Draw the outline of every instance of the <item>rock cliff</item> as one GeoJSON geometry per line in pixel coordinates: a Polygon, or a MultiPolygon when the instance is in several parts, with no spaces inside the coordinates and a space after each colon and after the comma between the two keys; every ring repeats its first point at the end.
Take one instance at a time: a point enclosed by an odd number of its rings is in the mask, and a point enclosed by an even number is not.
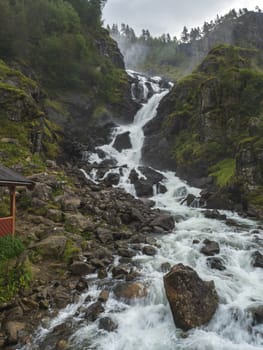
{"type": "MultiPolygon", "coordinates": [[[[263,204],[261,192],[263,183],[263,170],[262,166],[263,148],[263,126],[262,113],[263,89],[262,54],[260,50],[221,45],[213,49],[193,73],[178,82],[170,93],[164,98],[159,107],[157,117],[145,127],[146,140],[143,153],[144,161],[156,167],[176,170],[179,175],[199,186],[213,183],[214,188],[223,190],[229,194],[232,201],[240,204],[242,210],[252,209],[261,212],[263,204]]],[[[232,209],[232,203],[228,209],[232,209]]]]}

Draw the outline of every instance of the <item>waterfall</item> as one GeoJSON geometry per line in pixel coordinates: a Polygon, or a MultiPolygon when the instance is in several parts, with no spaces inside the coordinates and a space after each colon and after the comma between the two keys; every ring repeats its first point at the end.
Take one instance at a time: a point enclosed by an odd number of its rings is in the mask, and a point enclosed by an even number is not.
{"type": "MultiPolygon", "coordinates": [[[[116,300],[111,294],[105,308],[104,316],[109,316],[119,327],[113,332],[106,332],[99,329],[97,322],[86,324],[80,322],[81,315],[77,321],[79,325],[70,338],[70,349],[127,350],[258,350],[263,348],[263,324],[254,325],[246,310],[263,304],[263,271],[251,266],[251,251],[259,249],[257,241],[262,237],[263,230],[252,231],[256,223],[230,212],[223,213],[236,222],[237,226],[228,226],[225,222],[206,218],[200,208],[191,208],[181,204],[188,192],[198,196],[199,190],[191,187],[178,178],[173,172],[160,172],[164,177],[162,184],[167,188],[165,193],[154,192],[153,199],[157,207],[171,212],[177,219],[175,232],[158,237],[158,253],[154,257],[143,255],[137,255],[132,259],[142,266],[140,273],[149,290],[147,297],[142,300],[129,304],[116,300]],[[214,280],[220,301],[219,307],[213,318],[207,325],[192,330],[185,334],[179,329],[175,327],[163,286],[163,273],[160,267],[168,262],[171,266],[179,262],[194,268],[203,280],[214,280]],[[214,270],[208,266],[206,257],[200,253],[201,242],[206,238],[216,240],[220,245],[220,257],[225,265],[225,270],[214,270]]],[[[159,78],[147,81],[145,77],[130,71],[129,74],[139,79],[144,90],[144,99],[148,93],[146,82],[152,87],[153,94],[137,113],[132,124],[118,126],[114,131],[114,137],[111,144],[99,147],[105,154],[108,159],[115,159],[118,166],[128,165],[120,170],[120,181],[119,186],[135,195],[136,191],[130,180],[130,173],[133,168],[143,177],[140,169],[141,153],[144,140],[143,126],[156,115],[157,108],[161,100],[169,91],[159,86],[159,78]],[[129,132],[131,147],[118,151],[114,146],[117,136],[129,132]]],[[[45,340],[51,328],[65,320],[65,310],[59,315],[48,328],[39,332],[38,339],[39,346],[31,349],[45,349],[45,340]]],[[[95,284],[88,293],[98,297],[100,291],[100,286],[95,284]]],[[[71,305],[66,311],[67,317],[72,317],[77,305],[71,305]]],[[[95,154],[89,156],[89,161],[100,162],[99,156],[95,154]]],[[[86,175],[96,181],[96,170],[86,175]]],[[[80,302],[88,304],[84,297],[80,302]]],[[[115,168],[107,173],[117,172],[115,168]]],[[[133,86],[133,96],[136,96],[133,86]]]]}

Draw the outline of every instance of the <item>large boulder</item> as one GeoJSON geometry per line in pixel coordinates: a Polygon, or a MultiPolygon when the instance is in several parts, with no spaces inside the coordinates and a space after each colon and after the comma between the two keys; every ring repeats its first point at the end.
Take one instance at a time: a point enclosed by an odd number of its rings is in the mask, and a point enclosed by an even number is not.
{"type": "Polygon", "coordinates": [[[203,325],[210,321],[216,310],[218,305],[218,296],[213,281],[208,282],[201,280],[197,273],[191,268],[182,264],[178,264],[173,267],[168,274],[164,275],[164,284],[166,293],[173,315],[175,325],[181,329],[186,330],[203,325]]]}
{"type": "Polygon", "coordinates": [[[263,268],[263,256],[259,251],[255,251],[252,255],[252,265],[255,267],[263,268]]]}
{"type": "Polygon", "coordinates": [[[145,167],[141,166],[138,169],[143,176],[140,176],[138,172],[134,169],[131,172],[129,177],[132,184],[134,184],[137,196],[140,197],[149,197],[153,196],[154,193],[153,186],[156,186],[157,192],[160,193],[164,193],[167,191],[166,187],[162,184],[160,183],[165,179],[164,175],[149,167],[145,167]]]}
{"type": "Polygon", "coordinates": [[[41,255],[45,257],[49,257],[54,258],[61,257],[63,254],[68,240],[67,237],[60,235],[54,235],[46,238],[38,243],[35,244],[30,247],[34,249],[35,250],[41,255]]]}
{"type": "Polygon", "coordinates": [[[121,134],[117,135],[113,145],[113,147],[119,151],[120,152],[124,149],[128,149],[132,148],[132,145],[130,139],[130,132],[128,131],[121,134]]]}
{"type": "Polygon", "coordinates": [[[206,239],[201,243],[203,243],[203,247],[201,249],[201,253],[208,256],[212,256],[216,254],[219,254],[220,250],[219,244],[215,241],[212,241],[208,239],[206,239]]]}
{"type": "Polygon", "coordinates": [[[155,219],[150,222],[151,227],[152,226],[156,226],[160,227],[166,231],[171,231],[175,228],[175,224],[174,220],[172,216],[168,214],[159,214],[158,216],[154,218],[155,219]]]}

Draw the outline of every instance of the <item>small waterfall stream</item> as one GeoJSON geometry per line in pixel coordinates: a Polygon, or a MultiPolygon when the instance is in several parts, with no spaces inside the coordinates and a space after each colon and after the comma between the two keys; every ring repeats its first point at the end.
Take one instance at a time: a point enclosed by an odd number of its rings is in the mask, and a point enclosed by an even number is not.
{"type": "MultiPolygon", "coordinates": [[[[89,349],[104,350],[256,350],[263,350],[263,324],[254,325],[247,309],[263,304],[263,271],[259,268],[254,268],[251,263],[251,252],[263,249],[263,231],[259,228],[255,230],[257,224],[251,220],[242,218],[232,212],[223,212],[236,222],[237,226],[230,226],[222,221],[205,218],[201,209],[188,207],[179,203],[189,192],[198,195],[199,190],[188,186],[171,172],[161,172],[165,177],[163,183],[167,189],[166,194],[156,193],[152,198],[156,203],[156,207],[170,211],[177,219],[176,229],[172,233],[157,237],[159,245],[158,253],[153,257],[138,254],[132,259],[141,266],[141,273],[149,291],[147,297],[129,304],[118,301],[111,295],[105,307],[104,316],[110,315],[111,319],[119,326],[115,331],[110,333],[98,328],[98,322],[87,324],[81,322],[82,314],[76,316],[75,312],[81,304],[89,305],[89,301],[85,301],[88,294],[97,297],[101,290],[99,284],[94,283],[89,292],[82,297],[78,305],[70,305],[44,329],[39,330],[36,342],[30,349],[52,349],[44,346],[45,341],[51,329],[69,319],[78,325],[70,339],[70,349],[79,350],[89,349]],[[190,331],[186,334],[175,327],[163,286],[163,274],[160,267],[163,263],[175,264],[180,262],[193,267],[203,280],[214,280],[220,300],[219,308],[211,321],[205,326],[190,331]],[[220,271],[212,269],[208,266],[206,258],[200,251],[201,243],[194,244],[192,240],[201,241],[206,238],[216,240],[220,245],[220,256],[226,268],[220,271]]],[[[136,169],[140,173],[139,167],[144,139],[142,127],[156,115],[156,111],[160,101],[169,91],[159,88],[158,80],[150,82],[154,93],[138,112],[132,124],[119,126],[114,132],[114,138],[111,144],[100,147],[108,157],[116,160],[119,166],[127,164],[121,171],[120,186],[135,195],[135,190],[129,179],[130,169],[136,169]],[[113,147],[116,136],[129,131],[132,148],[118,151],[113,147]]],[[[96,153],[89,156],[91,162],[101,162],[96,153]]],[[[146,86],[146,77],[140,77],[142,86],[146,86]]],[[[95,179],[96,173],[86,175],[95,179]]],[[[95,276],[86,276],[92,280],[95,276]]],[[[115,168],[109,172],[116,172],[115,168]]],[[[145,98],[148,90],[145,89],[145,98]]]]}

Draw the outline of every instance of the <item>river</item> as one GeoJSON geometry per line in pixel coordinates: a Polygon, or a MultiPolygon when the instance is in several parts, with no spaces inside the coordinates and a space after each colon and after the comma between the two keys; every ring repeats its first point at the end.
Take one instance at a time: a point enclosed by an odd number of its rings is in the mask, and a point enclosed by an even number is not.
{"type": "MultiPolygon", "coordinates": [[[[223,212],[237,224],[229,227],[224,221],[206,218],[203,214],[203,209],[190,207],[182,204],[182,197],[189,193],[199,196],[199,189],[189,187],[172,172],[162,172],[166,179],[162,181],[168,191],[164,194],[156,193],[152,198],[156,203],[156,207],[169,211],[176,217],[176,228],[172,233],[156,237],[159,245],[157,256],[136,255],[133,259],[138,266],[149,291],[147,297],[129,304],[116,300],[111,293],[102,316],[109,316],[119,327],[113,332],[99,330],[97,321],[90,324],[81,323],[81,314],[76,316],[76,312],[83,303],[88,307],[87,295],[97,297],[101,290],[101,282],[96,281],[93,275],[87,276],[92,287],[82,297],[78,304],[70,305],[43,328],[39,329],[35,336],[35,342],[29,349],[52,349],[44,345],[54,327],[67,321],[77,324],[69,341],[71,350],[86,350],[90,349],[105,350],[258,350],[263,348],[263,324],[255,325],[247,309],[263,305],[263,269],[252,267],[251,254],[257,250],[262,251],[263,241],[263,232],[255,221],[243,218],[232,212],[223,212]],[[168,263],[172,266],[177,263],[182,263],[195,269],[202,279],[214,281],[219,297],[219,306],[212,320],[206,325],[185,333],[175,327],[163,285],[163,273],[160,267],[164,263],[168,263]],[[222,270],[211,269],[207,263],[207,257],[199,252],[205,238],[217,241],[220,245],[220,257],[226,269],[222,270]]],[[[130,183],[129,174],[132,169],[138,169],[141,159],[141,153],[144,140],[143,126],[155,116],[160,101],[170,91],[160,88],[156,78],[150,82],[154,93],[137,113],[132,124],[122,125],[115,129],[111,144],[100,147],[109,158],[114,158],[119,166],[127,164],[126,168],[122,168],[119,186],[135,195],[134,186],[130,183]],[[118,152],[113,146],[116,136],[129,131],[132,148],[118,152]]],[[[93,154],[89,156],[89,162],[97,162],[101,161],[97,154],[93,154]]],[[[146,77],[138,76],[147,95],[146,77]]],[[[95,171],[92,176],[96,182],[95,171]]],[[[133,77],[136,73],[129,72],[133,77]]]]}

